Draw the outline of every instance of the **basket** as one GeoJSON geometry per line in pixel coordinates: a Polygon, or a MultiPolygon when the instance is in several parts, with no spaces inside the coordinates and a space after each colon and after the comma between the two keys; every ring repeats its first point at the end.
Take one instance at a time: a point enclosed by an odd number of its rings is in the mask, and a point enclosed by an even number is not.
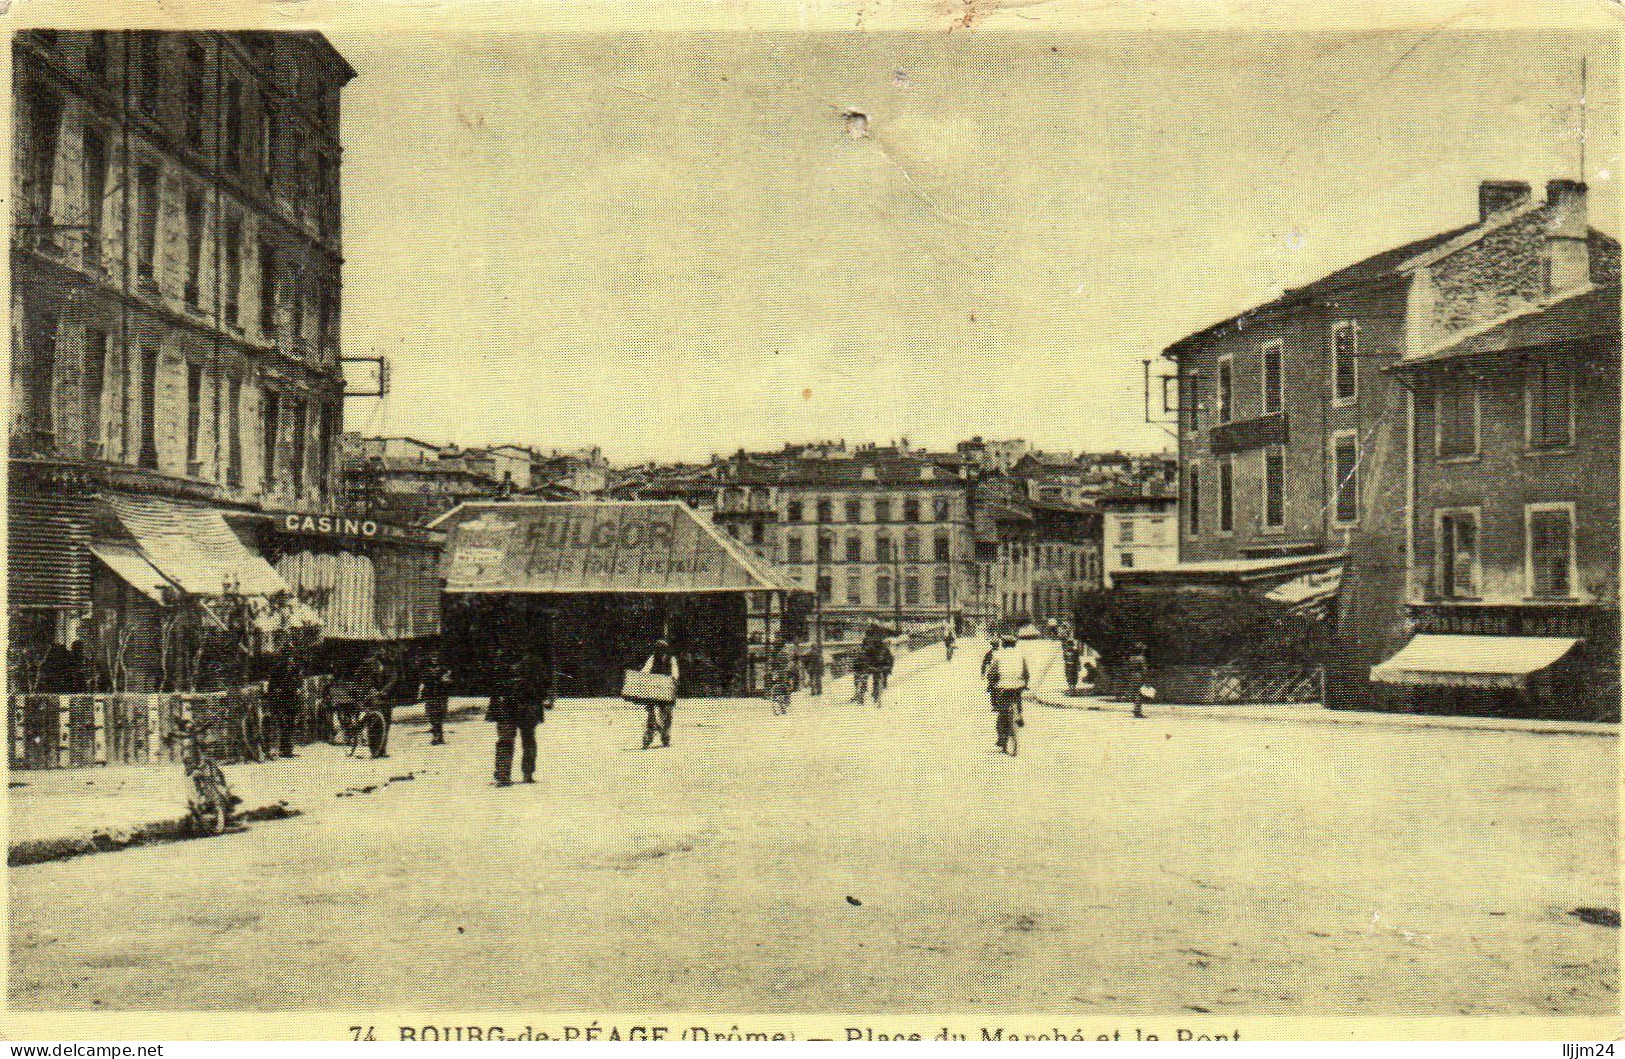
{"type": "Polygon", "coordinates": [[[676,681],[671,675],[649,673],[638,670],[627,670],[624,675],[622,698],[631,702],[642,703],[668,704],[675,701],[676,693],[676,681]]]}

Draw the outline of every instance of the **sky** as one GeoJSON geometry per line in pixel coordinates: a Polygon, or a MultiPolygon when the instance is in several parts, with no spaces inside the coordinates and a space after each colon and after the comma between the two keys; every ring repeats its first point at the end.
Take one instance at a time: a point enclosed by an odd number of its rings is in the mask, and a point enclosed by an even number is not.
{"type": "Polygon", "coordinates": [[[1588,55],[1587,166],[1594,225],[1618,233],[1618,55],[1610,38],[1465,31],[1449,26],[1389,33],[782,32],[778,33],[329,33],[359,74],[344,94],[345,353],[391,358],[391,395],[347,401],[348,428],[467,445],[511,441],[547,449],[599,444],[615,462],[685,458],[813,439],[892,440],[942,447],[967,436],[1020,437],[1051,450],[1160,450],[1173,444],[1163,426],[1146,424],[1141,364],[1181,336],[1369,254],[1475,219],[1478,181],[1577,176],[1580,56],[1588,55]]]}

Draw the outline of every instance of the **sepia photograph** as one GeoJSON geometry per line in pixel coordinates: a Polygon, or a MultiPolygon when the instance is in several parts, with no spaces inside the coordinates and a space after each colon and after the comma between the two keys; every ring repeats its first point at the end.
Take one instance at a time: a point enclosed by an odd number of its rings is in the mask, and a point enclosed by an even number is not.
{"type": "Polygon", "coordinates": [[[1360,16],[1304,2],[1227,18],[1220,7],[946,0],[712,4],[356,3],[320,6],[19,5],[0,16],[10,40],[10,441],[6,488],[8,1038],[232,1037],[349,1040],[1229,1040],[1436,1036],[1612,1040],[1620,1024],[1620,46],[1616,12],[1561,2],[1539,23],[1459,0],[1360,16]]]}

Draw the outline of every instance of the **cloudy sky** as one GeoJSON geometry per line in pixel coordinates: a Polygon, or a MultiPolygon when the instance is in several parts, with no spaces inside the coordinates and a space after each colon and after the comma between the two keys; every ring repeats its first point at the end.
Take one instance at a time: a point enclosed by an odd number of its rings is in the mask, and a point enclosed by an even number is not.
{"type": "Polygon", "coordinates": [[[1595,224],[1618,232],[1617,56],[1601,38],[1475,32],[1457,27],[1352,35],[1000,32],[463,34],[332,32],[360,75],[345,94],[346,352],[391,356],[395,389],[386,401],[349,401],[350,427],[467,444],[507,440],[554,448],[598,442],[615,460],[688,457],[807,438],[892,439],[942,445],[967,435],[1020,436],[1052,449],[1164,448],[1170,437],[1143,422],[1141,361],[1190,331],[1362,256],[1476,218],[1476,183],[1486,178],[1546,179],[1579,173],[1576,125],[1580,56],[1590,56],[1589,172],[1595,224]]]}

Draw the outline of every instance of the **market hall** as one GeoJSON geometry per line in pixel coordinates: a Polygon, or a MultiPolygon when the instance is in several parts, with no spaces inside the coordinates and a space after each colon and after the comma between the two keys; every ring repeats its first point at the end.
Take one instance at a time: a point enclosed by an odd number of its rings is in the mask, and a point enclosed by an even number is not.
{"type": "Polygon", "coordinates": [[[782,637],[787,598],[794,589],[767,566],[684,503],[672,501],[538,502],[491,501],[462,504],[432,524],[446,533],[444,557],[444,643],[451,665],[472,681],[505,650],[544,659],[560,695],[618,695],[625,670],[641,665],[655,641],[667,638],[682,665],[684,693],[715,695],[750,694],[760,690],[762,663],[769,645],[782,637]]]}

